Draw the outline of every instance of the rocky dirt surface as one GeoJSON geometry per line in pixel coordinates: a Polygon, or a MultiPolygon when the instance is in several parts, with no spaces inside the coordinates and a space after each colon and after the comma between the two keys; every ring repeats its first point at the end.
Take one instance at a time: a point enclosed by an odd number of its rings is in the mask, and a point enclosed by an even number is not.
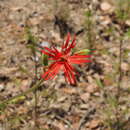
{"type": "MultiPolygon", "coordinates": [[[[72,36],[77,33],[77,43],[76,50],[87,48],[92,48],[96,50],[92,57],[92,63],[81,66],[76,66],[80,76],[77,76],[77,86],[72,86],[66,83],[62,74],[57,75],[54,80],[44,82],[38,90],[37,95],[38,100],[37,107],[37,117],[34,116],[34,109],[35,105],[34,94],[30,93],[18,99],[11,102],[6,106],[0,105],[0,129],[3,130],[130,130],[130,82],[130,39],[129,41],[130,33],[130,4],[128,4],[126,0],[123,2],[121,11],[126,13],[126,18],[124,15],[120,18],[119,6],[118,2],[121,0],[114,1],[116,0],[0,0],[0,94],[0,102],[10,98],[27,90],[31,87],[32,80],[34,77],[35,65],[34,58],[30,50],[26,36],[26,26],[30,28],[32,34],[38,39],[37,42],[38,46],[42,43],[46,42],[50,45],[60,46],[69,31],[72,36]],[[119,71],[120,53],[120,44],[122,41],[122,55],[121,70],[122,74],[121,81],[119,81],[120,69],[119,71]],[[116,128],[116,124],[119,117],[120,123],[119,121],[120,127],[116,128]],[[119,82],[121,84],[120,93],[118,91],[119,82]],[[38,127],[34,125],[37,121],[38,127]],[[118,102],[116,97],[119,94],[118,102]],[[35,118],[36,118],[36,122],[34,122],[35,118]]],[[[43,72],[41,66],[38,72],[39,77],[43,72]]]]}

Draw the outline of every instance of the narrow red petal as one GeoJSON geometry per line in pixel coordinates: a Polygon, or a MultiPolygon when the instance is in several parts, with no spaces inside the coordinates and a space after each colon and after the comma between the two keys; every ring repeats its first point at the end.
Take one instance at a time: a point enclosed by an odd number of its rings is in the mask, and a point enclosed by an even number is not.
{"type": "Polygon", "coordinates": [[[68,79],[68,82],[72,83],[71,78],[67,69],[65,65],[64,67],[64,71],[66,82],[68,79]]]}
{"type": "Polygon", "coordinates": [[[74,38],[71,44],[68,46],[68,43],[67,46],[65,48],[64,53],[67,54],[69,53],[71,49],[75,47],[76,43],[75,44],[76,38],[76,36],[74,36],[74,38]]]}
{"type": "Polygon", "coordinates": [[[53,46],[53,49],[56,51],[53,51],[57,54],[60,52],[56,49],[57,48],[53,46]]]}
{"type": "Polygon", "coordinates": [[[42,76],[43,79],[46,80],[53,79],[58,73],[61,69],[61,68],[63,65],[63,63],[61,62],[54,62],[53,65],[52,63],[48,69],[49,70],[45,72],[42,76]]]}
{"type": "Polygon", "coordinates": [[[66,73],[68,80],[71,84],[75,84],[76,82],[76,81],[73,69],[72,68],[66,61],[64,64],[66,71],[66,73]]]}
{"type": "Polygon", "coordinates": [[[70,62],[68,63],[76,64],[89,63],[91,62],[91,60],[79,59],[77,60],[78,59],[74,59],[76,60],[72,59],[68,61],[70,62]]]}
{"type": "Polygon", "coordinates": [[[51,49],[47,47],[44,47],[44,49],[51,53],[55,53],[56,52],[51,49]]]}
{"type": "Polygon", "coordinates": [[[57,67],[56,65],[55,69],[52,70],[50,74],[49,72],[48,78],[45,80],[52,79],[59,73],[57,72],[59,72],[62,65],[63,64],[57,64],[57,67]]]}
{"type": "Polygon", "coordinates": [[[68,54],[71,50],[72,49],[75,47],[76,43],[75,44],[71,44],[65,51],[65,54],[68,54]]]}
{"type": "Polygon", "coordinates": [[[51,72],[51,68],[56,67],[54,66],[58,63],[55,63],[51,64],[48,70],[48,71],[45,72],[42,76],[42,78],[46,80],[47,75],[51,72]]]}
{"type": "Polygon", "coordinates": [[[46,50],[41,50],[42,53],[52,57],[54,57],[56,56],[50,53],[45,51],[46,50]]]}

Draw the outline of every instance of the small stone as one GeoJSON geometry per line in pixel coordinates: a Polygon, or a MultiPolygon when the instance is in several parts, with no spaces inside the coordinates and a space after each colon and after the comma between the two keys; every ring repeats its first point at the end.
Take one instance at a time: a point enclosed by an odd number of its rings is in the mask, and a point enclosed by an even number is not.
{"type": "Polygon", "coordinates": [[[38,62],[39,61],[39,57],[37,56],[32,58],[33,60],[38,62]]]}
{"type": "Polygon", "coordinates": [[[109,49],[109,51],[110,53],[115,55],[116,56],[120,55],[119,54],[119,52],[116,47],[113,47],[109,49]]]}
{"type": "Polygon", "coordinates": [[[130,25],[130,20],[126,20],[126,23],[129,27],[130,25]]]}
{"type": "Polygon", "coordinates": [[[60,37],[59,33],[53,32],[55,31],[50,31],[51,35],[52,39],[53,37],[53,42],[58,42],[62,41],[60,37]]]}
{"type": "Polygon", "coordinates": [[[43,47],[50,47],[50,46],[49,42],[45,41],[44,40],[41,44],[40,42],[40,46],[43,47]]]}
{"type": "Polygon", "coordinates": [[[80,104],[80,109],[88,109],[90,106],[87,104],[82,104],[81,106],[80,104]]]}
{"type": "Polygon", "coordinates": [[[90,93],[83,93],[85,94],[81,94],[81,96],[80,96],[82,100],[86,102],[87,101],[88,101],[90,97],[90,93]]]}
{"type": "Polygon", "coordinates": [[[90,84],[94,82],[92,77],[90,76],[87,77],[89,84],[90,82],[90,84]]]}
{"type": "Polygon", "coordinates": [[[111,21],[109,19],[104,21],[100,24],[104,25],[107,25],[111,23],[111,21]]]}
{"type": "Polygon", "coordinates": [[[122,63],[121,65],[121,69],[126,72],[127,71],[129,70],[129,65],[126,63],[122,63]]]}
{"type": "Polygon", "coordinates": [[[100,123],[100,121],[95,119],[96,120],[93,120],[90,122],[89,127],[90,129],[94,129],[94,128],[98,127],[98,126],[100,123]]]}
{"type": "Polygon", "coordinates": [[[19,11],[24,10],[24,8],[19,6],[17,7],[12,7],[11,10],[14,11],[19,11]]]}
{"type": "Polygon", "coordinates": [[[57,100],[59,101],[57,102],[64,102],[67,98],[67,96],[63,96],[57,100]]]}
{"type": "Polygon", "coordinates": [[[90,85],[86,87],[86,91],[91,94],[92,93],[94,93],[98,91],[99,89],[99,87],[97,85],[93,84],[91,85],[90,85]]]}
{"type": "Polygon", "coordinates": [[[111,19],[107,16],[103,17],[103,16],[99,19],[101,19],[101,24],[103,25],[107,25],[111,23],[111,19]]]}
{"type": "Polygon", "coordinates": [[[130,53],[128,53],[129,58],[130,57],[130,53]]]}
{"type": "Polygon", "coordinates": [[[100,93],[99,92],[95,92],[94,95],[95,96],[99,97],[100,95],[100,93]]]}
{"type": "Polygon", "coordinates": [[[31,24],[34,25],[38,25],[39,24],[39,20],[36,18],[31,18],[30,21],[31,24]]]}
{"type": "Polygon", "coordinates": [[[101,5],[101,9],[104,11],[107,11],[111,9],[111,5],[108,3],[107,2],[103,2],[101,5]]]}
{"type": "Polygon", "coordinates": [[[1,92],[4,88],[4,85],[2,84],[0,84],[0,90],[1,92]]]}
{"type": "Polygon", "coordinates": [[[78,86],[82,88],[86,88],[87,85],[88,87],[88,83],[84,82],[80,82],[79,81],[78,86]]]}
{"type": "Polygon", "coordinates": [[[22,83],[21,84],[20,88],[22,91],[26,91],[28,88],[30,82],[28,81],[30,80],[24,80],[20,82],[22,83]]]}
{"type": "Polygon", "coordinates": [[[64,111],[68,112],[71,106],[71,103],[69,103],[65,102],[65,103],[61,105],[61,107],[64,111]]]}
{"type": "Polygon", "coordinates": [[[61,88],[62,92],[69,94],[76,94],[77,93],[77,89],[75,88],[62,88],[62,90],[61,88]]]}

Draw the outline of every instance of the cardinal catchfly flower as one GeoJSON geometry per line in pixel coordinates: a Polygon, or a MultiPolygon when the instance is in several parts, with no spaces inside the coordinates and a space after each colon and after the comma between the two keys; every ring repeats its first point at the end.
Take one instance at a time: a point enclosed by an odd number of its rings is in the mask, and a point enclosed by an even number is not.
{"type": "Polygon", "coordinates": [[[76,45],[76,37],[75,35],[72,41],[69,40],[71,40],[70,33],[68,33],[66,41],[65,41],[61,47],[61,50],[58,49],[54,46],[51,47],[53,48],[43,47],[44,48],[40,51],[44,54],[49,56],[49,60],[53,61],[48,68],[48,69],[42,76],[43,79],[46,80],[52,79],[61,71],[65,72],[64,73],[64,74],[66,81],[70,83],[71,84],[76,84],[76,79],[75,75],[77,74],[76,70],[73,65],[74,64],[78,64],[89,63],[90,61],[90,59],[89,59],[91,55],[87,55],[87,53],[85,56],[84,52],[82,55],[82,51],[79,51],[79,53],[74,53],[73,55],[72,50],[76,45]]]}

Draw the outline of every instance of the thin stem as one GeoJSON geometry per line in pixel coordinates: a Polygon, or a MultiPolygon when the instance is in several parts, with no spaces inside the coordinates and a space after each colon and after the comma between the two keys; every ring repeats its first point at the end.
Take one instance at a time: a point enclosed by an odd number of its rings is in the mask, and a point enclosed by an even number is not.
{"type": "MultiPolygon", "coordinates": [[[[124,33],[123,35],[124,25],[124,19],[121,19],[120,24],[122,32],[120,34],[121,42],[120,40],[119,47],[119,74],[117,86],[117,96],[116,97],[117,101],[116,116],[116,128],[117,130],[120,129],[120,108],[119,104],[120,106],[120,102],[119,99],[120,101],[121,87],[122,80],[123,76],[122,71],[121,65],[122,67],[122,60],[123,56],[122,58],[123,53],[122,55],[123,45],[123,39],[124,33]]],[[[122,7],[121,3],[122,4],[121,0],[119,0],[119,11],[122,12],[122,8],[120,7],[122,7]]]]}
{"type": "MultiPolygon", "coordinates": [[[[117,87],[117,97],[116,95],[117,100],[117,104],[116,115],[117,125],[117,129],[121,128],[120,127],[120,116],[119,115],[120,113],[119,100],[121,92],[121,84],[123,76],[122,71],[122,67],[121,69],[122,63],[122,55],[123,41],[122,36],[123,38],[123,33],[121,36],[121,40],[119,44],[119,75],[117,87]]],[[[123,30],[124,29],[123,22],[121,25],[121,29],[123,30]]]]}
{"type": "Polygon", "coordinates": [[[5,104],[5,105],[12,101],[13,100],[22,96],[26,96],[28,93],[33,92],[38,89],[44,80],[42,79],[40,80],[38,81],[40,82],[38,82],[31,87],[31,88],[24,92],[22,92],[22,93],[8,99],[0,103],[1,106],[1,104],[5,104]]]}
{"type": "Polygon", "coordinates": [[[118,85],[118,92],[117,96],[119,99],[120,93],[121,84],[122,78],[122,71],[121,67],[122,61],[122,48],[123,40],[121,40],[119,47],[119,72],[118,85]]]}
{"type": "MultiPolygon", "coordinates": [[[[34,118],[35,126],[37,126],[37,105],[38,101],[37,94],[37,90],[35,90],[34,93],[35,102],[34,111],[34,118]]],[[[36,52],[34,51],[33,53],[35,65],[35,75],[34,82],[38,81],[37,80],[37,65],[36,56],[36,52]]]]}
{"type": "Polygon", "coordinates": [[[34,116],[35,126],[37,126],[37,109],[38,99],[37,94],[37,90],[35,90],[34,93],[35,102],[34,111],[34,116]]]}

